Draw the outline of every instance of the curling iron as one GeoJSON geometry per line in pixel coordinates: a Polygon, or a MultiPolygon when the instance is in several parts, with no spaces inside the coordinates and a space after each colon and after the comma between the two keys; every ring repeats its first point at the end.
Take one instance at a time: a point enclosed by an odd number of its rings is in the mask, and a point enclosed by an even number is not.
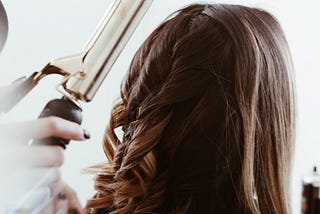
{"type": "MultiPolygon", "coordinates": [[[[7,112],[14,106],[37,85],[40,80],[50,74],[58,74],[64,76],[63,80],[56,89],[63,94],[62,99],[56,99],[49,101],[40,115],[40,117],[57,116],[80,124],[82,120],[81,108],[78,101],[90,102],[93,98],[109,72],[134,31],[150,6],[153,0],[115,0],[107,12],[102,22],[82,53],[72,56],[57,59],[50,62],[39,72],[35,72],[29,77],[18,83],[12,90],[8,91],[0,97],[0,112],[7,112]]],[[[49,138],[40,143],[59,145],[65,148],[68,143],[68,140],[49,138]]]]}

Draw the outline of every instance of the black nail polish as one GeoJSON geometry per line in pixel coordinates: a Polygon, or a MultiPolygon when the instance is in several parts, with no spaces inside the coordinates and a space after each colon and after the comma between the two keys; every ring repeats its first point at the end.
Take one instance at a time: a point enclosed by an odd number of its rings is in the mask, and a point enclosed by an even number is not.
{"type": "Polygon", "coordinates": [[[59,192],[57,197],[58,197],[59,200],[65,200],[66,198],[66,194],[61,192],[59,192]]]}
{"type": "Polygon", "coordinates": [[[91,137],[89,132],[85,129],[83,129],[83,135],[86,139],[90,139],[90,137],[91,137]]]}
{"type": "Polygon", "coordinates": [[[75,209],[73,209],[69,211],[68,214],[78,214],[78,211],[75,209]]]}

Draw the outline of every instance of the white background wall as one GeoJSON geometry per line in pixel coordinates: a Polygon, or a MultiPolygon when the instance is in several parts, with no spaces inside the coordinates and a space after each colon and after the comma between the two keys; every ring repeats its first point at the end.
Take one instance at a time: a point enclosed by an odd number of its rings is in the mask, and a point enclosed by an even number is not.
{"type": "MultiPolygon", "coordinates": [[[[9,36],[5,47],[0,56],[0,85],[7,84],[21,76],[29,75],[34,71],[38,71],[52,59],[75,54],[80,52],[94,31],[112,0],[21,0],[2,0],[9,16],[9,36]]],[[[293,56],[296,72],[299,120],[293,180],[293,201],[294,213],[299,213],[301,187],[300,182],[303,175],[310,171],[313,165],[320,163],[320,138],[318,121],[320,121],[320,105],[319,96],[320,86],[319,82],[320,76],[319,66],[320,32],[319,24],[320,16],[319,10],[320,4],[319,0],[307,0],[302,2],[298,0],[225,0],[215,2],[243,4],[260,7],[269,10],[278,17],[286,33],[293,56]]],[[[93,185],[92,176],[82,174],[81,170],[85,167],[105,160],[101,147],[102,137],[112,105],[119,94],[119,88],[121,80],[127,69],[133,54],[149,33],[169,14],[180,7],[195,1],[191,0],[154,0],[153,4],[125,49],[93,101],[83,105],[84,113],[83,126],[91,132],[92,138],[87,142],[80,143],[76,142],[71,143],[66,152],[66,159],[63,168],[63,177],[78,193],[83,204],[93,193],[93,185]]],[[[54,88],[62,78],[58,76],[53,76],[45,79],[18,105],[7,115],[2,116],[2,120],[18,120],[33,119],[37,117],[43,107],[50,99],[60,97],[54,88]]]]}

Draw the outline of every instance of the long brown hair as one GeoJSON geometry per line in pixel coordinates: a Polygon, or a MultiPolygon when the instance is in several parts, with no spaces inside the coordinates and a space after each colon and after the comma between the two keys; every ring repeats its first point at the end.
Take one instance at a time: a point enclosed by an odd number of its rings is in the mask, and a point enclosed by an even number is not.
{"type": "Polygon", "coordinates": [[[274,17],[263,10],[235,5],[213,4],[193,4],[178,11],[170,17],[153,32],[142,45],[133,58],[130,68],[121,88],[121,101],[113,107],[110,121],[105,134],[103,145],[108,162],[91,168],[97,175],[95,182],[96,194],[87,204],[86,210],[90,213],[249,213],[290,214],[290,178],[295,128],[294,95],[290,56],[286,40],[280,26],[274,17]],[[117,127],[122,127],[125,136],[120,140],[114,132],[117,127]]]}

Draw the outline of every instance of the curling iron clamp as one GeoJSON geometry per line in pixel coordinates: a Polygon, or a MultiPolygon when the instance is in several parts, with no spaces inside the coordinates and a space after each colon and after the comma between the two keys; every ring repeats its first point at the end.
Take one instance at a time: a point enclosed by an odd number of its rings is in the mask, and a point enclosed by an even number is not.
{"type": "MultiPolygon", "coordinates": [[[[7,91],[1,94],[0,101],[0,112],[7,112],[35,87],[39,81],[49,74],[58,74],[64,76],[64,78],[57,88],[64,96],[60,99],[56,99],[49,101],[41,113],[39,117],[56,116],[81,124],[82,120],[82,110],[78,101],[90,102],[103,82],[121,52],[151,4],[153,0],[115,0],[107,13],[98,29],[89,42],[83,52],[77,55],[54,60],[50,62],[39,72],[35,72],[28,78],[20,79],[7,91]]],[[[38,141],[34,141],[34,144],[39,144],[58,145],[65,148],[69,141],[65,139],[51,137],[38,141]]]]}
{"type": "Polygon", "coordinates": [[[64,76],[64,79],[58,88],[64,95],[72,101],[77,103],[78,100],[89,102],[93,99],[97,91],[112,67],[114,63],[151,4],[153,0],[115,0],[107,12],[102,22],[82,53],[74,56],[66,57],[54,60],[50,62],[39,72],[34,73],[23,81],[19,81],[14,88],[0,97],[0,112],[7,112],[23,98],[30,90],[36,86],[39,81],[49,74],[58,74],[64,76]]]}

